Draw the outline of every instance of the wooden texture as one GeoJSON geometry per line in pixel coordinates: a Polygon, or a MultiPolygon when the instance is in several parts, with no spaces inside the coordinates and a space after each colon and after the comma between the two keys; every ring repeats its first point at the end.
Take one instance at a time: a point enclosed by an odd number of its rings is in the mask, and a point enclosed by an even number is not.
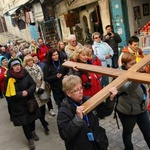
{"type": "Polygon", "coordinates": [[[99,92],[96,94],[83,104],[81,105],[85,106],[85,108],[83,112],[86,115],[88,113],[101,103],[108,97],[110,96],[110,94],[109,89],[114,86],[118,89],[128,81],[132,81],[142,83],[146,83],[150,84],[150,74],[136,72],[138,71],[144,66],[150,63],[150,54],[148,55],[138,63],[133,66],[129,69],[127,71],[123,70],[116,69],[103,67],[86,64],[67,61],[64,64],[63,62],[63,66],[70,68],[74,67],[72,66],[76,66],[76,68],[80,70],[85,70],[90,72],[99,73],[105,75],[107,75],[116,79],[113,81],[99,92]]]}

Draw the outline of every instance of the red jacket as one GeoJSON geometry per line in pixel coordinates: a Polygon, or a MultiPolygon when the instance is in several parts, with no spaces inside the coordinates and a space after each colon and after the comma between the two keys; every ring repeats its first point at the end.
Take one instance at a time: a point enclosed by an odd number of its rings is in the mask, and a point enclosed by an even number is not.
{"type": "Polygon", "coordinates": [[[50,50],[50,47],[45,45],[41,45],[43,46],[39,46],[39,49],[37,54],[40,61],[40,62],[44,62],[45,59],[45,55],[48,50],[50,50]]]}
{"type": "MultiPolygon", "coordinates": [[[[94,58],[89,58],[90,61],[93,65],[102,66],[100,59],[96,56],[92,57],[94,58]]],[[[96,74],[99,79],[102,77],[102,74],[96,74]]]]}
{"type": "Polygon", "coordinates": [[[88,82],[90,82],[91,86],[92,87],[87,89],[83,86],[83,95],[86,96],[90,96],[91,97],[101,90],[102,88],[100,84],[100,81],[96,74],[91,72],[89,73],[90,81],[87,76],[84,72],[83,72],[81,76],[82,83],[83,85],[86,84],[88,82]]]}
{"type": "Polygon", "coordinates": [[[0,87],[3,93],[4,93],[4,81],[6,69],[0,66],[0,87]]]}

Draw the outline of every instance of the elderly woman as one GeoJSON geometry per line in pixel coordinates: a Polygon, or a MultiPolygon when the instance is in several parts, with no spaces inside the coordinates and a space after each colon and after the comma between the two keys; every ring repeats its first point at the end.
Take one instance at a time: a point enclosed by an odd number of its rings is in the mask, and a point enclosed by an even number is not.
{"type": "Polygon", "coordinates": [[[33,113],[29,113],[27,105],[29,101],[34,100],[35,100],[33,93],[34,93],[36,86],[36,85],[32,78],[26,70],[21,66],[21,62],[20,59],[16,58],[15,59],[11,59],[8,64],[7,76],[5,80],[5,90],[4,92],[6,97],[10,102],[11,100],[11,106],[12,120],[15,126],[22,126],[24,133],[29,143],[29,148],[30,150],[34,150],[35,148],[34,142],[33,139],[36,140],[38,140],[39,139],[35,132],[35,121],[39,116],[39,112],[37,108],[33,113]]]}
{"type": "Polygon", "coordinates": [[[82,83],[81,79],[77,76],[73,75],[70,75],[63,79],[63,90],[66,94],[67,96],[65,100],[63,102],[58,112],[57,121],[57,122],[59,133],[61,137],[65,142],[65,144],[66,150],[100,150],[101,147],[98,147],[96,143],[95,142],[97,136],[98,140],[100,138],[103,138],[104,138],[102,142],[99,146],[104,146],[103,147],[103,150],[107,150],[108,144],[108,142],[104,143],[106,141],[107,141],[106,133],[104,132],[103,137],[102,136],[98,137],[97,135],[101,134],[102,133],[99,133],[105,130],[101,127],[99,127],[99,122],[98,117],[103,116],[107,116],[111,114],[113,110],[114,104],[114,98],[117,93],[117,91],[115,87],[111,88],[110,91],[111,94],[109,98],[105,99],[107,100],[101,104],[95,109],[87,114],[88,115],[83,115],[84,106],[80,106],[87,100],[83,97],[83,90],[82,83]]]}
{"type": "MultiPolygon", "coordinates": [[[[112,67],[112,58],[114,54],[113,50],[112,49],[107,43],[102,41],[101,38],[101,36],[99,32],[94,32],[92,35],[93,42],[94,42],[92,47],[94,51],[94,55],[96,55],[101,61],[103,67],[112,67]]],[[[104,87],[108,85],[109,83],[109,81],[108,76],[104,76],[103,74],[101,82],[102,87],[104,87]]]]}
{"type": "Polygon", "coordinates": [[[29,73],[35,82],[36,84],[36,92],[35,90],[34,95],[37,101],[42,114],[42,117],[41,115],[40,120],[45,130],[45,133],[48,134],[49,132],[49,130],[47,126],[48,126],[48,122],[46,121],[45,120],[45,104],[50,100],[48,99],[44,101],[40,100],[40,99],[39,95],[44,93],[45,87],[45,83],[44,79],[43,72],[40,67],[36,64],[34,64],[34,60],[33,60],[32,56],[26,55],[28,56],[25,56],[23,64],[25,68],[29,73]]]}

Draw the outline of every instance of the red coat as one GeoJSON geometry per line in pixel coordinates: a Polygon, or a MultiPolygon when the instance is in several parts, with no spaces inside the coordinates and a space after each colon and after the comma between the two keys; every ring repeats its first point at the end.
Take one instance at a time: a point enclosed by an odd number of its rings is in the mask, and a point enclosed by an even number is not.
{"type": "MultiPolygon", "coordinates": [[[[93,65],[102,66],[100,59],[96,56],[92,57],[94,58],[89,58],[90,61],[93,65]]],[[[99,79],[102,77],[102,74],[96,74],[99,79]]]]}
{"type": "Polygon", "coordinates": [[[4,93],[4,81],[5,75],[4,77],[6,70],[6,69],[0,66],[0,87],[3,93],[4,93]]]}
{"type": "Polygon", "coordinates": [[[50,47],[45,45],[43,45],[39,47],[38,53],[38,57],[40,61],[40,62],[44,62],[45,59],[45,55],[48,50],[50,50],[50,47]]]}
{"type": "Polygon", "coordinates": [[[81,76],[82,84],[84,85],[86,83],[90,81],[91,86],[92,87],[87,89],[85,88],[84,87],[83,85],[83,89],[83,95],[86,96],[90,96],[91,97],[101,90],[102,88],[100,84],[100,81],[95,73],[90,72],[89,74],[90,80],[88,78],[86,74],[84,73],[83,72],[81,76]]]}

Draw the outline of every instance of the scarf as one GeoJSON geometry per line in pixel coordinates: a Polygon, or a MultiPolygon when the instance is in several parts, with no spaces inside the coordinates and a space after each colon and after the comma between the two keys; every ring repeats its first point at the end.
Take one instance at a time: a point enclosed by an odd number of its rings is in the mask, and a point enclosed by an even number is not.
{"type": "Polygon", "coordinates": [[[9,71],[12,76],[13,77],[19,79],[23,78],[24,76],[24,68],[22,66],[20,72],[14,72],[13,69],[10,69],[9,71]]]}
{"type": "Polygon", "coordinates": [[[41,69],[38,65],[34,64],[33,65],[32,67],[28,66],[25,67],[35,82],[38,81],[42,80],[43,76],[42,70],[41,69]]]}
{"type": "Polygon", "coordinates": [[[16,81],[14,78],[9,78],[7,86],[6,93],[5,95],[8,97],[15,96],[16,94],[16,90],[14,84],[16,81]]]}
{"type": "Polygon", "coordinates": [[[100,43],[96,42],[94,42],[94,47],[96,47],[100,50],[102,49],[107,53],[105,54],[109,54],[109,49],[110,49],[102,40],[100,43]]]}
{"type": "Polygon", "coordinates": [[[4,94],[8,97],[15,96],[16,95],[16,91],[14,83],[16,82],[16,79],[21,79],[24,75],[24,69],[22,66],[20,72],[14,72],[11,68],[9,71],[12,76],[12,77],[8,79],[8,82],[6,90],[6,94],[4,94]]]}

